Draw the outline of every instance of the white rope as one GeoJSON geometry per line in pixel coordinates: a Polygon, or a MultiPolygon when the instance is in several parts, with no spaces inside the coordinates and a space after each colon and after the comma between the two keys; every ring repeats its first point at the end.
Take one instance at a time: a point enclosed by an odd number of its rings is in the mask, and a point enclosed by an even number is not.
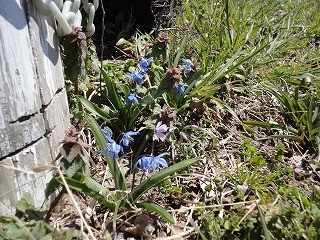
{"type": "MultiPolygon", "coordinates": [[[[81,0],[33,0],[33,2],[39,12],[44,15],[49,16],[54,16],[58,23],[57,31],[56,31],[59,36],[63,36],[67,35],[71,33],[73,27],[81,27],[82,21],[82,15],[80,10],[81,6],[81,0]]],[[[83,8],[88,15],[88,19],[85,28],[85,33],[88,38],[93,35],[95,31],[95,26],[93,23],[95,13],[99,6],[99,0],[93,0],[93,3],[90,3],[89,0],[82,0],[83,8]]]]}

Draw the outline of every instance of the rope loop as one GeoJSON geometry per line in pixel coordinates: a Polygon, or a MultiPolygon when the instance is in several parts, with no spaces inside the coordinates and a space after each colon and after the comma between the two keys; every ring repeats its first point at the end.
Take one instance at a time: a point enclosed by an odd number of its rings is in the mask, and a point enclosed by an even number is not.
{"type": "Polygon", "coordinates": [[[93,22],[95,13],[99,6],[99,0],[93,0],[93,3],[89,2],[89,0],[32,0],[37,9],[40,13],[46,16],[54,16],[58,23],[58,26],[56,31],[59,36],[63,36],[67,35],[71,33],[73,27],[81,27],[82,20],[81,7],[81,2],[84,10],[88,15],[88,19],[85,28],[85,34],[88,38],[93,35],[95,31],[95,26],[93,22]]]}

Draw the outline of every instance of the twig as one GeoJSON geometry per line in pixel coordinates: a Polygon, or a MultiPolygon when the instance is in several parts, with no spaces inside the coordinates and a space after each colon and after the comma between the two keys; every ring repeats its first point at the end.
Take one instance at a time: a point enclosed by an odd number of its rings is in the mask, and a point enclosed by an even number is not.
{"type": "Polygon", "coordinates": [[[48,211],[44,220],[45,222],[49,223],[49,222],[51,215],[51,214],[53,210],[57,205],[61,199],[64,193],[65,193],[64,189],[62,189],[59,193],[58,195],[53,201],[50,205],[50,207],[48,211]]]}
{"type": "MultiPolygon", "coordinates": [[[[102,11],[102,25],[101,42],[101,47],[100,64],[100,68],[99,83],[99,87],[100,93],[103,93],[102,92],[102,72],[103,66],[104,48],[104,39],[105,23],[105,11],[103,3],[103,0],[100,0],[101,7],[102,11]]],[[[102,97],[102,94],[99,96],[102,97]]]]}
{"type": "Polygon", "coordinates": [[[178,234],[173,235],[173,236],[162,238],[155,238],[158,240],[170,240],[179,239],[193,232],[194,230],[194,228],[191,229],[187,231],[183,232],[182,232],[178,234]]]}
{"type": "MultiPolygon", "coordinates": [[[[56,167],[63,183],[77,211],[80,217],[80,218],[83,222],[88,231],[89,235],[93,238],[91,239],[97,240],[94,235],[90,227],[84,217],[79,206],[76,201],[65,179],[61,170],[57,167],[56,167]]],[[[88,238],[87,235],[86,238],[88,238]]]]}
{"type": "Polygon", "coordinates": [[[195,206],[187,207],[183,207],[179,209],[167,210],[170,212],[176,212],[189,210],[196,209],[217,208],[219,208],[229,206],[242,205],[256,203],[254,202],[259,201],[258,198],[257,200],[245,201],[233,203],[224,204],[220,204],[204,206],[195,206]]]}

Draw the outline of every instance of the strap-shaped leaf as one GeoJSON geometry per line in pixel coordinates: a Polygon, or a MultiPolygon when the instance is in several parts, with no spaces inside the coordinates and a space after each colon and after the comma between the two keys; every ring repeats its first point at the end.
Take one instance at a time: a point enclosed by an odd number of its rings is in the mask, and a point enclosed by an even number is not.
{"type": "Polygon", "coordinates": [[[84,107],[90,112],[100,117],[105,121],[108,121],[110,119],[110,115],[105,111],[100,108],[85,98],[81,96],[78,96],[77,98],[78,100],[82,105],[84,107]]]}
{"type": "Polygon", "coordinates": [[[173,217],[167,210],[160,206],[156,204],[152,203],[151,203],[141,202],[143,203],[138,203],[137,206],[149,211],[156,213],[162,217],[162,218],[170,223],[174,224],[175,222],[173,217]]]}
{"type": "MultiPolygon", "coordinates": [[[[115,207],[115,204],[107,200],[106,197],[105,197],[101,195],[97,192],[93,190],[86,186],[86,184],[84,183],[71,178],[65,177],[65,179],[68,185],[68,187],[72,189],[77,191],[82,192],[88,195],[99,202],[101,204],[107,207],[112,211],[114,211],[115,207]]],[[[62,186],[63,184],[63,180],[62,182],[61,177],[57,177],[55,178],[62,186]]]]}
{"type": "Polygon", "coordinates": [[[248,121],[243,121],[243,123],[249,125],[262,127],[266,128],[275,129],[283,130],[287,130],[294,134],[299,134],[299,131],[296,129],[292,127],[288,126],[284,126],[277,124],[265,122],[250,120],[246,120],[248,121]]]}
{"type": "Polygon", "coordinates": [[[107,72],[103,69],[102,68],[102,73],[106,87],[108,95],[108,99],[114,108],[115,109],[119,111],[123,108],[123,104],[119,95],[117,91],[117,88],[114,81],[111,79],[107,72]]]}
{"type": "Polygon", "coordinates": [[[181,170],[182,169],[187,167],[199,161],[201,159],[197,158],[193,158],[191,159],[185,160],[181,162],[175,164],[169,167],[164,169],[153,175],[149,178],[143,181],[140,185],[136,186],[128,196],[128,200],[133,203],[134,203],[138,200],[141,195],[153,187],[157,185],[158,185],[169,176],[181,170]]]}
{"type": "Polygon", "coordinates": [[[260,219],[264,235],[265,239],[270,240],[271,240],[271,237],[269,231],[267,227],[267,225],[265,221],[265,219],[260,206],[259,206],[258,202],[256,202],[256,206],[257,206],[260,219]]]}
{"type": "MultiPolygon", "coordinates": [[[[116,122],[114,118],[115,112],[114,114],[111,110],[111,114],[108,113],[100,108],[96,105],[85,98],[80,96],[77,96],[78,100],[82,105],[82,106],[90,112],[100,117],[109,125],[110,125],[115,132],[122,132],[122,130],[120,130],[118,126],[121,125],[119,126],[123,125],[119,119],[119,122],[116,122]]],[[[115,109],[114,111],[117,113],[117,112],[115,109]]]]}
{"type": "Polygon", "coordinates": [[[90,127],[91,130],[94,135],[101,150],[109,167],[112,176],[115,182],[116,189],[124,191],[126,190],[126,184],[125,179],[116,161],[115,161],[108,156],[106,152],[105,147],[107,143],[107,139],[106,138],[103,134],[100,127],[93,117],[89,115],[85,115],[86,122],[87,122],[90,127]]]}

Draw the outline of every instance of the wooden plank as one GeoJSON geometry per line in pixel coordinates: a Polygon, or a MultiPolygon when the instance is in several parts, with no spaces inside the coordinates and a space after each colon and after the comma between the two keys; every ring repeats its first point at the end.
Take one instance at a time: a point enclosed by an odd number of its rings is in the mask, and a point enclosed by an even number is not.
{"type": "Polygon", "coordinates": [[[53,17],[44,16],[39,13],[38,12],[32,2],[33,1],[29,1],[29,22],[30,30],[31,42],[34,52],[40,86],[41,93],[42,105],[48,105],[54,96],[58,91],[64,87],[64,78],[62,66],[61,62],[60,51],[59,39],[55,31],[55,22],[53,17]]]}
{"type": "MultiPolygon", "coordinates": [[[[37,166],[51,165],[59,150],[59,146],[66,133],[69,123],[69,112],[66,94],[64,87],[63,71],[60,56],[58,37],[54,33],[54,19],[38,15],[30,1],[24,0],[9,0],[0,2],[0,165],[5,164],[25,171],[37,166]]],[[[13,214],[15,205],[26,191],[33,195],[36,205],[39,206],[43,203],[46,184],[53,174],[49,173],[42,177],[38,174],[30,175],[9,170],[0,166],[0,201],[6,206],[0,205],[0,214],[13,214]]]]}
{"type": "MultiPolygon", "coordinates": [[[[42,137],[46,132],[44,119],[42,112],[35,115],[24,121],[20,121],[12,123],[8,123],[5,129],[0,129],[0,158],[6,156],[24,148],[26,146],[36,141],[42,137]]],[[[49,148],[48,151],[50,153],[49,148]]]]}
{"type": "Polygon", "coordinates": [[[1,188],[0,201],[4,204],[0,206],[0,214],[10,215],[14,215],[17,201],[22,197],[24,193],[30,193],[33,197],[37,206],[41,206],[45,198],[44,193],[45,186],[50,180],[52,176],[52,172],[45,171],[34,174],[28,174],[24,172],[15,171],[11,169],[6,168],[1,165],[5,165],[11,167],[21,170],[28,171],[35,167],[46,165],[51,165],[51,157],[48,153],[49,145],[47,138],[43,138],[37,142],[16,155],[8,158],[0,162],[0,190],[1,188]]]}
{"type": "Polygon", "coordinates": [[[61,141],[68,131],[68,127],[70,123],[69,112],[68,104],[67,103],[66,90],[64,89],[56,95],[55,95],[51,102],[49,106],[45,108],[44,113],[45,121],[49,130],[47,138],[48,137],[53,156],[57,156],[59,152],[61,144],[61,141]]]}
{"type": "Polygon", "coordinates": [[[0,84],[0,112],[3,119],[0,126],[4,126],[3,122],[16,122],[20,117],[31,115],[39,111],[41,107],[41,102],[40,95],[38,91],[39,85],[37,82],[37,77],[29,35],[28,25],[25,12],[22,7],[21,1],[14,1],[0,1],[0,84]]]}

